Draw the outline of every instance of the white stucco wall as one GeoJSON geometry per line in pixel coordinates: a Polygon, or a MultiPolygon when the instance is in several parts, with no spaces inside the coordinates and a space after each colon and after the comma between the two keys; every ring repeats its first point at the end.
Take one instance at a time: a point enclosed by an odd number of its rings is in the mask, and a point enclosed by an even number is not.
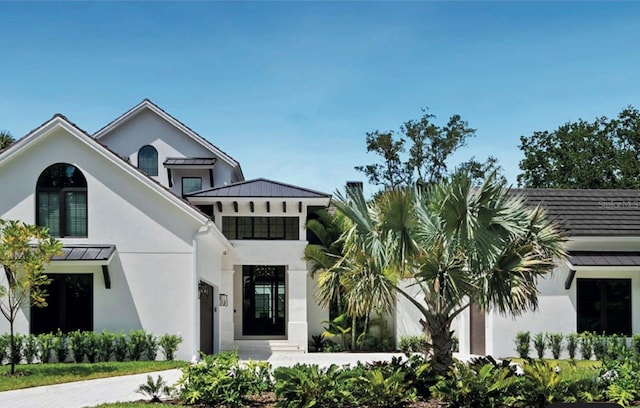
{"type": "MultiPolygon", "coordinates": [[[[158,152],[158,162],[159,166],[158,177],[153,177],[165,186],[169,186],[166,168],[162,167],[166,157],[216,157],[212,152],[148,109],[144,109],[140,112],[113,130],[100,138],[100,142],[107,145],[111,149],[124,157],[128,157],[133,165],[137,166],[137,156],[140,148],[148,144],[155,147],[158,152]]],[[[214,179],[216,185],[224,185],[233,182],[233,168],[223,160],[219,158],[214,167],[214,179]]],[[[180,178],[174,178],[174,189],[179,195],[181,182],[180,178]]]]}
{"type": "MultiPolygon", "coordinates": [[[[105,290],[100,266],[85,267],[68,263],[53,263],[47,271],[53,272],[94,272],[94,329],[126,330],[140,328],[156,333],[180,333],[184,340],[177,354],[177,358],[188,359],[194,354],[195,332],[191,317],[197,300],[193,247],[194,234],[205,222],[169,200],[147,183],[143,183],[60,128],[45,138],[39,139],[20,156],[4,164],[0,169],[0,218],[19,219],[29,223],[35,223],[35,187],[38,176],[49,165],[59,162],[71,163],[83,172],[88,184],[88,238],[61,239],[64,243],[87,244],[116,244],[117,252],[109,265],[112,287],[105,290]]],[[[18,331],[29,332],[25,318],[21,316],[18,331]]],[[[0,333],[6,330],[5,322],[0,322],[0,333]]]]}

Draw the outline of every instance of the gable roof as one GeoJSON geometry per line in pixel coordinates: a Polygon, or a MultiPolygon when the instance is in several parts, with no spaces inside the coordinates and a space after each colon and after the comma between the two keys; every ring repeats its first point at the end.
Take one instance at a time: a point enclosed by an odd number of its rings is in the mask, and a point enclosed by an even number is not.
{"type": "Polygon", "coordinates": [[[239,178],[245,179],[239,162],[184,124],[148,99],[146,97],[143,101],[106,125],[93,134],[93,138],[97,140],[103,137],[122,124],[134,117],[139,113],[145,110],[149,110],[164,120],[208,150],[237,170],[239,178]]]}
{"type": "Polygon", "coordinates": [[[558,221],[563,229],[571,236],[605,236],[628,237],[635,236],[640,237],[640,190],[598,189],[524,189],[515,191],[519,191],[523,193],[527,202],[533,205],[542,205],[550,216],[558,221]]]}
{"type": "Polygon", "coordinates": [[[329,198],[330,195],[320,192],[262,178],[245,181],[192,193],[187,197],[252,197],[273,198],[277,197],[282,198],[329,198]]]}
{"type": "Polygon", "coordinates": [[[11,160],[38,140],[52,133],[57,129],[61,128],[106,158],[153,190],[158,194],[171,202],[178,208],[205,224],[209,221],[207,216],[189,202],[179,197],[155,180],[150,177],[104,145],[94,139],[85,131],[72,122],[62,114],[57,113],[53,117],[18,140],[0,152],[0,167],[11,160]]]}

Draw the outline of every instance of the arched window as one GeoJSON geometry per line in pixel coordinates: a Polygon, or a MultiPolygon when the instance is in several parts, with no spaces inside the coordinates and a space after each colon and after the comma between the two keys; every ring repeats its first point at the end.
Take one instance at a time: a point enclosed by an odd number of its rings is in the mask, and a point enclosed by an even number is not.
{"type": "Polygon", "coordinates": [[[158,152],[153,146],[147,145],[141,148],[138,153],[138,168],[150,176],[158,176],[158,152]]]}
{"type": "Polygon", "coordinates": [[[49,228],[50,235],[57,237],[87,237],[87,185],[85,177],[77,167],[64,163],[57,163],[46,168],[38,178],[36,189],[36,221],[37,225],[49,228]]]}

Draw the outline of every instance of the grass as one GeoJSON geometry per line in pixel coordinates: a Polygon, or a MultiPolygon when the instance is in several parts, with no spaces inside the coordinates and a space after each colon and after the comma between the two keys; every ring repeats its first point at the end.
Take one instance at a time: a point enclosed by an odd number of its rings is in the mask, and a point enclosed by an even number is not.
{"type": "MultiPolygon", "coordinates": [[[[600,361],[592,360],[574,360],[564,359],[558,360],[545,358],[544,360],[553,366],[558,365],[561,370],[567,369],[575,365],[576,369],[582,369],[599,368],[603,365],[600,361]]],[[[521,364],[526,360],[519,358],[505,358],[512,362],[521,364]]]]}
{"type": "Polygon", "coordinates": [[[148,408],[156,406],[173,407],[187,407],[187,405],[168,405],[160,403],[135,402],[134,402],[120,402],[116,403],[102,404],[93,408],[148,408]]]}
{"type": "Polygon", "coordinates": [[[9,376],[10,366],[0,366],[0,392],[4,391],[85,380],[151,372],[185,367],[188,363],[181,361],[130,361],[128,362],[117,362],[85,363],[77,364],[73,363],[37,364],[26,365],[22,364],[15,367],[17,375],[9,376]]]}

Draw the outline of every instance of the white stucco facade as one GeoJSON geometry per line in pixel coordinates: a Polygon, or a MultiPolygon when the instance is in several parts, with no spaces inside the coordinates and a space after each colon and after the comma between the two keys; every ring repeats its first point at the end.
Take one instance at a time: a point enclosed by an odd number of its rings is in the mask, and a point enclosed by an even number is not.
{"type": "MultiPolygon", "coordinates": [[[[326,318],[312,299],[313,283],[302,255],[307,243],[305,225],[308,206],[328,206],[330,196],[282,198],[254,197],[202,200],[192,203],[182,198],[181,177],[202,177],[202,190],[230,185],[243,180],[244,176],[237,162],[150,102],[146,100],[95,134],[98,142],[62,116],[57,116],[0,153],[0,218],[20,220],[30,224],[38,223],[37,211],[45,211],[46,207],[38,208],[36,189],[39,177],[49,166],[60,163],[72,166],[86,178],[86,236],[59,238],[66,247],[106,245],[116,248],[108,260],[54,260],[46,270],[52,277],[78,274],[91,275],[91,326],[94,331],[143,329],[156,334],[179,333],[183,339],[176,358],[191,360],[201,350],[212,352],[239,347],[239,340],[280,340],[306,353],[309,333],[319,333],[319,322],[326,318]],[[247,289],[243,290],[242,270],[245,265],[284,267],[283,300],[286,325],[283,335],[248,335],[242,331],[247,289]],[[298,240],[229,240],[222,233],[222,217],[228,215],[239,217],[297,217],[298,240]],[[152,145],[158,152],[158,175],[150,177],[136,168],[138,151],[145,145],[152,145]],[[185,159],[169,171],[162,165],[168,157],[185,159]],[[207,158],[208,166],[190,165],[193,158],[207,158]],[[223,207],[223,212],[204,214],[200,209],[223,207]],[[259,203],[252,212],[249,208],[249,201],[259,203]],[[271,203],[271,211],[266,210],[266,201],[271,203]],[[288,202],[288,209],[283,207],[282,201],[288,202]]],[[[19,333],[29,333],[31,313],[27,306],[18,317],[16,328],[19,333]]],[[[8,330],[7,322],[0,319],[0,333],[8,330]]]]}

